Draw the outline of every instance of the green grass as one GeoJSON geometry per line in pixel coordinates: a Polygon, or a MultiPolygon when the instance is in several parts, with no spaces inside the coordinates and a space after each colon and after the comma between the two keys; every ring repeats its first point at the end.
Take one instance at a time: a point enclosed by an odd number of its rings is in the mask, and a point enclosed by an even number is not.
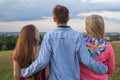
{"type": "MultiPolygon", "coordinates": [[[[12,57],[13,51],[0,51],[0,80],[13,80],[13,69],[12,66],[13,68],[12,61],[12,57]]],[[[111,75],[109,75],[109,80],[120,80],[120,58],[119,60],[120,56],[120,42],[113,42],[112,44],[115,52],[115,56],[116,66],[115,73],[111,75]]]]}
{"type": "Polygon", "coordinates": [[[13,69],[12,66],[13,68],[12,63],[12,55],[13,51],[3,51],[1,52],[0,50],[0,80],[13,80],[13,69]]]}
{"type": "Polygon", "coordinates": [[[120,80],[120,42],[112,42],[112,45],[114,49],[115,55],[115,73],[111,75],[109,75],[109,80],[120,80]]]}

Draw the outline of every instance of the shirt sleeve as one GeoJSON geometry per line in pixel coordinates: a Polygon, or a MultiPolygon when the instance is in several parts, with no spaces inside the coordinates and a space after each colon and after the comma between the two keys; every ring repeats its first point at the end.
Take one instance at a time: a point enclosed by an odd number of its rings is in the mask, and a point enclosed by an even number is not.
{"type": "Polygon", "coordinates": [[[24,77],[29,77],[33,74],[41,70],[42,69],[49,63],[51,55],[51,47],[49,35],[46,33],[44,37],[42,42],[40,51],[38,56],[36,60],[33,62],[32,63],[29,67],[25,68],[22,69],[21,72],[24,77]]]}
{"type": "Polygon", "coordinates": [[[115,64],[114,51],[111,44],[109,44],[109,48],[108,52],[109,50],[108,55],[107,63],[108,67],[108,74],[112,74],[114,72],[115,68],[115,64]]]}
{"type": "Polygon", "coordinates": [[[83,39],[83,37],[79,37],[78,41],[77,42],[77,49],[78,53],[77,51],[78,55],[79,58],[81,64],[82,63],[88,67],[89,68],[93,70],[98,73],[107,73],[108,69],[108,67],[100,63],[95,61],[95,60],[91,58],[87,48],[83,39]]]}

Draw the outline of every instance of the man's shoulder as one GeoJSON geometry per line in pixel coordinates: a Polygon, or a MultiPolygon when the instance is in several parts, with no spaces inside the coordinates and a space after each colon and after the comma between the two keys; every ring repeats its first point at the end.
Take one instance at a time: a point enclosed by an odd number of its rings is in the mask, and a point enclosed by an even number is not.
{"type": "Polygon", "coordinates": [[[73,30],[73,32],[72,32],[75,36],[80,37],[84,36],[81,34],[83,33],[73,30]]]}
{"type": "MultiPolygon", "coordinates": [[[[72,29],[70,31],[70,35],[73,35],[77,37],[83,37],[82,33],[79,32],[72,29]]],[[[49,38],[58,32],[55,31],[57,30],[51,30],[53,31],[45,32],[47,33],[43,36],[49,38]]]]}
{"type": "Polygon", "coordinates": [[[52,37],[55,32],[53,29],[52,31],[46,32],[44,36],[44,38],[48,39],[51,38],[51,35],[52,37]]]}

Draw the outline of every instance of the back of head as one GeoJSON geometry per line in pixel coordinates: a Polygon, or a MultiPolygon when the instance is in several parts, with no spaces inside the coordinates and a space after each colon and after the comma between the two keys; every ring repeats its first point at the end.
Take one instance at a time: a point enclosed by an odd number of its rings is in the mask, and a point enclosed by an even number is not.
{"type": "Polygon", "coordinates": [[[37,41],[35,37],[36,37],[36,29],[34,25],[27,25],[23,27],[19,35],[19,36],[15,50],[16,59],[20,66],[23,67],[23,68],[28,66],[32,63],[33,59],[33,53],[35,56],[34,52],[35,54],[34,46],[38,45],[37,44],[37,41]]]}
{"type": "Polygon", "coordinates": [[[69,10],[65,7],[66,6],[56,5],[53,10],[53,15],[57,20],[57,22],[62,24],[66,24],[69,19],[69,10]]]}
{"type": "Polygon", "coordinates": [[[104,28],[105,24],[104,26],[104,21],[102,17],[99,15],[94,14],[89,16],[86,18],[86,29],[87,31],[92,37],[97,38],[102,38],[103,40],[104,36],[104,28]]]}

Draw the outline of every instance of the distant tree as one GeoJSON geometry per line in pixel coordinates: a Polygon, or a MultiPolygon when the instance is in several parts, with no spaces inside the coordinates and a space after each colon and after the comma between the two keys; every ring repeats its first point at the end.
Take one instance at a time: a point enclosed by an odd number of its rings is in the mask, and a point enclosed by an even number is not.
{"type": "MultiPolygon", "coordinates": [[[[13,50],[15,48],[18,37],[19,36],[0,36],[0,51],[7,50],[13,50]]],[[[43,37],[44,35],[41,36],[40,34],[40,45],[42,43],[43,37]]]]}
{"type": "Polygon", "coordinates": [[[10,36],[6,38],[6,44],[7,50],[9,50],[14,49],[16,44],[17,38],[17,37],[10,36]]]}
{"type": "Polygon", "coordinates": [[[0,51],[3,50],[10,50],[14,49],[15,46],[17,41],[17,36],[0,36],[0,51]]]}
{"type": "Polygon", "coordinates": [[[2,45],[2,41],[0,39],[0,50],[1,52],[2,45]]]}
{"type": "Polygon", "coordinates": [[[40,45],[42,42],[43,38],[44,37],[40,35],[40,45]]]}

